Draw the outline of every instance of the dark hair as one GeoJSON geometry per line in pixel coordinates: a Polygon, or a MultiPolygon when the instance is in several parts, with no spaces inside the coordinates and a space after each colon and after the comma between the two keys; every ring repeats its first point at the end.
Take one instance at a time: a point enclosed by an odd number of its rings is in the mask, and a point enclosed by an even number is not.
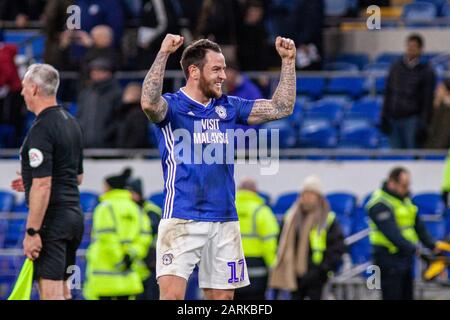
{"type": "Polygon", "coordinates": [[[408,42],[413,41],[417,42],[417,43],[420,48],[423,48],[424,42],[424,41],[421,35],[417,34],[412,34],[408,36],[407,41],[408,42]]]}
{"type": "Polygon", "coordinates": [[[402,167],[396,167],[392,169],[389,174],[388,180],[393,180],[391,181],[399,182],[400,178],[400,175],[403,173],[408,173],[408,171],[406,168],[402,167]]]}
{"type": "Polygon", "coordinates": [[[189,66],[194,65],[201,69],[202,69],[205,63],[205,57],[209,49],[210,50],[218,53],[222,52],[219,45],[216,43],[207,39],[202,39],[194,42],[187,47],[183,51],[180,63],[187,80],[189,76],[189,72],[188,70],[189,66]]]}

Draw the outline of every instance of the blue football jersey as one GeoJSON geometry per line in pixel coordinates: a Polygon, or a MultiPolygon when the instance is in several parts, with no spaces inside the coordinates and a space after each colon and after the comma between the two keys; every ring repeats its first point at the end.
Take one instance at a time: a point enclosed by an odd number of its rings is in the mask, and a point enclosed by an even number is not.
{"type": "Polygon", "coordinates": [[[230,154],[229,146],[233,146],[230,130],[235,130],[236,124],[246,124],[255,100],[247,100],[232,96],[223,95],[217,99],[211,99],[208,105],[204,105],[194,100],[181,89],[175,93],[162,95],[168,104],[168,110],[165,119],[157,125],[157,138],[162,164],[165,188],[165,197],[163,218],[178,218],[199,221],[210,221],[214,222],[238,220],[235,205],[234,160],[234,151],[230,154]]]}

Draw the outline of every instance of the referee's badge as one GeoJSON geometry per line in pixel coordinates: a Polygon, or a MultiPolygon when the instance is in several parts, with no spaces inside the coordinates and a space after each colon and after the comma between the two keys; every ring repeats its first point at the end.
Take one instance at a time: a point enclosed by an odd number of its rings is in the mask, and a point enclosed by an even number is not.
{"type": "Polygon", "coordinates": [[[38,149],[34,148],[33,148],[28,151],[29,158],[29,163],[32,168],[36,168],[40,166],[42,163],[44,159],[43,153],[38,149]]]}
{"type": "Polygon", "coordinates": [[[221,105],[219,105],[215,107],[215,111],[221,119],[225,119],[227,116],[226,108],[221,105]]]}

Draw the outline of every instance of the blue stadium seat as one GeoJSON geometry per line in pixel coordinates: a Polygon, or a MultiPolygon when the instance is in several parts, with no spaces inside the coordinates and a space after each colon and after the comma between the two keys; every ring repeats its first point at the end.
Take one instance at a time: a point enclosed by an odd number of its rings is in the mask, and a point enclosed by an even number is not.
{"type": "Polygon", "coordinates": [[[437,15],[442,16],[443,14],[443,9],[445,5],[446,3],[447,5],[447,0],[415,0],[415,2],[425,2],[433,4],[436,7],[437,15]]]}
{"type": "MultiPolygon", "coordinates": [[[[296,131],[293,126],[292,122],[286,119],[280,119],[282,120],[273,121],[266,123],[261,126],[261,129],[267,129],[267,146],[271,146],[271,139],[273,130],[278,130],[279,138],[279,146],[282,148],[287,148],[294,147],[296,143],[296,131]]],[[[261,140],[258,141],[262,142],[261,140]]]]}
{"type": "Polygon", "coordinates": [[[277,215],[284,215],[287,211],[292,205],[295,201],[298,198],[299,194],[298,192],[291,192],[287,193],[284,193],[279,196],[276,201],[273,207],[273,212],[277,215]]]}
{"type": "Polygon", "coordinates": [[[352,221],[350,217],[346,216],[344,216],[336,215],[336,218],[340,226],[343,233],[344,237],[347,237],[351,235],[352,225],[352,221]]]}
{"type": "Polygon", "coordinates": [[[368,64],[369,60],[368,54],[364,53],[343,53],[345,54],[340,54],[336,56],[333,60],[333,62],[343,62],[350,63],[356,65],[357,65],[358,69],[362,70],[364,66],[368,64]]]}
{"type": "Polygon", "coordinates": [[[0,148],[10,148],[14,147],[15,141],[15,129],[12,125],[0,124],[0,148]]]}
{"type": "Polygon", "coordinates": [[[332,148],[336,147],[337,143],[337,130],[322,121],[304,121],[300,129],[299,138],[299,144],[301,147],[318,148],[332,148]]]}
{"type": "Polygon", "coordinates": [[[380,63],[386,63],[391,64],[396,61],[402,57],[402,53],[389,52],[385,52],[380,54],[379,54],[376,59],[375,62],[380,63]]]}
{"type": "Polygon", "coordinates": [[[148,199],[154,203],[162,209],[164,209],[164,198],[165,200],[164,192],[158,192],[150,195],[148,199]]]}
{"type": "Polygon", "coordinates": [[[329,193],[326,197],[329,203],[331,208],[337,215],[351,217],[356,209],[356,197],[354,194],[343,192],[337,192],[335,193],[329,193]]]}
{"type": "Polygon", "coordinates": [[[358,120],[365,120],[369,124],[375,125],[379,123],[380,119],[381,110],[382,106],[381,105],[381,101],[377,99],[362,99],[355,102],[349,110],[345,113],[344,118],[347,120],[351,119],[358,120]]]}
{"type": "Polygon", "coordinates": [[[7,213],[12,211],[14,205],[15,199],[14,194],[8,191],[0,191],[0,213],[7,213]]]}
{"type": "Polygon", "coordinates": [[[386,81],[387,77],[385,76],[377,76],[375,79],[375,89],[377,94],[381,94],[385,92],[386,88],[386,81]]]}
{"type": "Polygon", "coordinates": [[[365,93],[364,83],[366,78],[359,76],[354,77],[335,77],[330,79],[327,86],[326,91],[327,93],[338,94],[348,94],[354,98],[358,98],[365,93]]]}
{"type": "Polygon", "coordinates": [[[86,192],[80,192],[80,201],[83,212],[93,212],[95,208],[98,204],[99,203],[98,194],[94,192],[88,192],[84,191],[86,192]]]}
{"type": "Polygon", "coordinates": [[[448,2],[444,4],[441,11],[441,15],[444,17],[450,18],[448,17],[450,17],[450,2],[449,4],[448,2]]]}
{"type": "Polygon", "coordinates": [[[16,277],[17,276],[13,274],[11,275],[5,275],[0,273],[0,300],[6,300],[11,293],[16,277]]]}
{"type": "Polygon", "coordinates": [[[309,108],[305,111],[304,116],[304,120],[327,120],[330,124],[337,125],[340,121],[343,115],[343,105],[339,103],[333,101],[319,100],[319,101],[312,103],[309,108]]]}
{"type": "Polygon", "coordinates": [[[343,148],[358,148],[373,149],[378,147],[379,137],[379,131],[375,128],[370,126],[362,125],[356,126],[342,126],[340,133],[340,138],[338,143],[338,147],[343,148]]]}
{"type": "Polygon", "coordinates": [[[389,70],[391,63],[389,62],[374,62],[372,63],[366,64],[363,69],[365,71],[375,71],[379,72],[383,71],[387,72],[389,70]]]}
{"type": "Polygon", "coordinates": [[[424,27],[428,26],[431,21],[437,16],[437,9],[435,5],[431,3],[420,1],[415,2],[404,5],[403,9],[402,16],[405,20],[406,26],[415,27],[424,27]]]}
{"type": "Polygon", "coordinates": [[[437,240],[442,240],[445,238],[446,234],[446,223],[444,219],[439,219],[441,220],[433,221],[424,221],[424,223],[428,231],[433,238],[437,240]]]}
{"type": "Polygon", "coordinates": [[[326,84],[325,78],[321,77],[310,77],[302,76],[297,79],[297,94],[303,94],[315,99],[319,98],[322,94],[325,88],[325,82],[326,84]]]}
{"type": "Polygon", "coordinates": [[[4,240],[4,247],[7,248],[13,248],[22,246],[21,242],[23,238],[25,231],[26,226],[26,222],[25,218],[23,219],[15,219],[9,220],[8,225],[6,236],[4,240]]]}
{"type": "Polygon", "coordinates": [[[271,206],[271,197],[269,193],[260,191],[259,190],[258,195],[264,199],[266,204],[269,206],[271,206]]]}
{"type": "Polygon", "coordinates": [[[354,64],[355,63],[343,62],[328,62],[330,63],[326,63],[323,68],[326,71],[338,71],[357,72],[358,70],[358,65],[354,64]]]}
{"type": "Polygon", "coordinates": [[[418,207],[418,215],[443,215],[445,210],[445,206],[442,199],[441,195],[438,193],[433,193],[424,193],[416,194],[412,199],[413,203],[418,207]]]}
{"type": "Polygon", "coordinates": [[[13,206],[12,212],[17,213],[27,213],[28,211],[28,207],[27,207],[25,199],[24,198],[21,202],[17,203],[15,203],[14,208],[13,206]]]}
{"type": "MultiPolygon", "coordinates": [[[[339,104],[345,109],[349,106],[350,106],[353,101],[352,97],[347,96],[349,95],[343,94],[324,94],[321,99],[315,102],[331,102],[339,104]]],[[[314,104],[310,102],[309,106],[311,107],[314,104]]]]}

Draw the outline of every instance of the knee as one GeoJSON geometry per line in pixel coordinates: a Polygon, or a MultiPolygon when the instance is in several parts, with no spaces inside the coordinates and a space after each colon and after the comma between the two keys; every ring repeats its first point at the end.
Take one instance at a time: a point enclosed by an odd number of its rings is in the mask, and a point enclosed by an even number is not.
{"type": "Polygon", "coordinates": [[[160,295],[160,300],[182,300],[184,299],[184,295],[180,292],[178,292],[171,290],[166,291],[168,292],[161,292],[160,295]]]}

